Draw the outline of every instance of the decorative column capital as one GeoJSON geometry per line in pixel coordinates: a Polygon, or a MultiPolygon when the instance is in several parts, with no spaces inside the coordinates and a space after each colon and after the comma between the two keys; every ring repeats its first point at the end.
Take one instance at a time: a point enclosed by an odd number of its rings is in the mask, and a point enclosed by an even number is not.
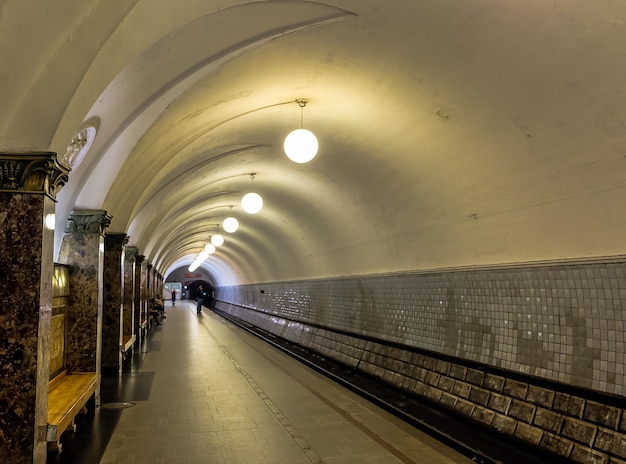
{"type": "Polygon", "coordinates": [[[70,215],[66,224],[65,233],[91,234],[96,233],[104,234],[106,228],[110,225],[112,218],[113,217],[103,210],[73,210],[70,215]]]}
{"type": "Polygon", "coordinates": [[[122,250],[127,243],[128,243],[129,237],[127,234],[121,233],[107,233],[105,236],[105,247],[110,249],[117,250],[122,250]]]}
{"type": "Polygon", "coordinates": [[[136,257],[136,263],[144,264],[143,263],[145,259],[145,256],[143,255],[138,254],[136,257]]]}
{"type": "Polygon", "coordinates": [[[132,262],[138,262],[139,251],[137,247],[135,246],[130,246],[125,248],[125,261],[132,262]]]}
{"type": "Polygon", "coordinates": [[[58,160],[55,152],[40,152],[8,153],[0,152],[0,191],[41,193],[46,194],[55,199],[57,194],[68,180],[70,168],[62,164],[58,160]]]}

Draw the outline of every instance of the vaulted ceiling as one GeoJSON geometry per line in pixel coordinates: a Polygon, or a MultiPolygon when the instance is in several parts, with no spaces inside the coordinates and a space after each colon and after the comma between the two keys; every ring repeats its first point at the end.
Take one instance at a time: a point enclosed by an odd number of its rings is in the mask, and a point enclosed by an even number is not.
{"type": "Polygon", "coordinates": [[[241,227],[201,265],[216,285],[222,285],[592,257],[624,254],[626,179],[626,3],[613,0],[512,1],[496,0],[380,1],[376,0],[290,1],[161,0],[0,0],[0,151],[52,150],[72,166],[69,181],[58,196],[55,242],[57,250],[71,209],[104,209],[114,217],[108,231],[124,233],[163,275],[190,264],[229,215],[238,218],[241,227]],[[302,124],[318,136],[319,154],[308,164],[293,163],[283,153],[284,136],[302,124]],[[255,216],[243,212],[239,200],[252,189],[263,196],[264,208],[255,216]],[[80,132],[87,141],[78,152],[68,148],[80,132]],[[294,102],[301,97],[309,101],[303,110],[294,102]]]}

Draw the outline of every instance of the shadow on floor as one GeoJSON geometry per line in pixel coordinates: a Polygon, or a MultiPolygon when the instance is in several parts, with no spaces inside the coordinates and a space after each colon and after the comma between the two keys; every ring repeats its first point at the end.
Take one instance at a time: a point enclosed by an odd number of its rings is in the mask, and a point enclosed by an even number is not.
{"type": "Polygon", "coordinates": [[[103,373],[101,380],[101,398],[100,407],[96,409],[93,397],[87,404],[87,413],[75,416],[76,431],[67,430],[61,437],[62,453],[48,452],[47,464],[94,464],[100,462],[121,416],[123,409],[133,406],[135,401],[146,401],[149,397],[155,372],[139,372],[140,367],[147,353],[160,350],[160,342],[151,340],[153,333],[149,333],[143,344],[134,346],[132,354],[125,359],[121,372],[103,373]]]}

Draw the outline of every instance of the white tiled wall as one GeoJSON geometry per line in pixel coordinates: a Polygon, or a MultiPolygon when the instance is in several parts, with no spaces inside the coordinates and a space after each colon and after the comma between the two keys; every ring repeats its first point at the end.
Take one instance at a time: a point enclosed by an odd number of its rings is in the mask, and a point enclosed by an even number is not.
{"type": "Polygon", "coordinates": [[[218,288],[217,299],[284,318],[416,347],[493,366],[603,392],[624,395],[626,297],[626,263],[540,266],[536,267],[394,275],[347,279],[321,280],[218,288]]]}

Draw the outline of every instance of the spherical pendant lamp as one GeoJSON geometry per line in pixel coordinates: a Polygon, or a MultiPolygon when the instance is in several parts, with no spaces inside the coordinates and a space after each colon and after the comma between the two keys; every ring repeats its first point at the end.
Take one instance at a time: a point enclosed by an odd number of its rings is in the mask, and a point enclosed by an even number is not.
{"type": "Polygon", "coordinates": [[[233,217],[229,217],[224,220],[224,221],[222,226],[225,231],[229,233],[233,233],[238,230],[239,224],[238,220],[233,217]]]}
{"type": "Polygon", "coordinates": [[[296,129],[289,133],[285,139],[284,144],[284,150],[288,158],[297,163],[306,163],[312,160],[317,153],[319,146],[316,136],[310,131],[306,129],[296,129]]]}
{"type": "Polygon", "coordinates": [[[224,239],[222,235],[218,234],[211,236],[211,243],[215,246],[217,247],[223,245],[224,241],[224,239]]]}
{"type": "Polygon", "coordinates": [[[316,136],[310,131],[302,127],[303,123],[303,109],[309,101],[305,99],[297,99],[296,102],[301,108],[301,127],[289,133],[285,139],[284,144],[284,151],[288,158],[297,163],[305,163],[310,161],[316,156],[319,146],[316,136]]]}
{"type": "Polygon", "coordinates": [[[258,194],[253,192],[251,192],[244,195],[241,201],[242,207],[246,213],[251,214],[256,214],[262,209],[263,205],[263,201],[262,197],[258,194]]]}
{"type": "MultiPolygon", "coordinates": [[[[249,214],[256,214],[262,209],[263,205],[263,199],[258,193],[251,192],[244,195],[241,201],[241,205],[245,212],[249,214]]],[[[253,184],[256,173],[251,173],[251,180],[253,184]]]]}
{"type": "Polygon", "coordinates": [[[213,254],[216,250],[216,246],[214,244],[210,243],[205,245],[204,250],[205,251],[209,254],[213,254]]]}

